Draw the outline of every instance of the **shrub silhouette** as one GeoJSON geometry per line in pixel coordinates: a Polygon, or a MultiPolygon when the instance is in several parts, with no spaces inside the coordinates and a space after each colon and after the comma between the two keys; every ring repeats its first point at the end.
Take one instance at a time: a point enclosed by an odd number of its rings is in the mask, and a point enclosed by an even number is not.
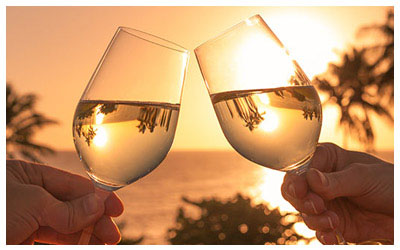
{"type": "Polygon", "coordinates": [[[235,244],[244,245],[267,244],[296,244],[298,240],[304,239],[308,244],[309,240],[297,234],[292,228],[295,222],[300,221],[300,217],[292,213],[281,214],[278,208],[270,210],[266,204],[253,205],[250,198],[245,197],[240,194],[236,194],[236,196],[224,202],[215,198],[196,202],[184,197],[181,199],[188,204],[194,205],[201,210],[201,215],[199,219],[186,216],[183,206],[179,208],[176,220],[176,225],[168,230],[167,240],[172,244],[195,244],[230,245],[235,244]]]}
{"type": "MultiPolygon", "coordinates": [[[[145,238],[143,235],[137,238],[134,238],[122,237],[120,243],[119,241],[118,245],[134,245],[141,244],[145,238]]],[[[126,221],[122,221],[118,223],[117,224],[117,225],[121,233],[121,235],[126,226],[126,221]]]]}

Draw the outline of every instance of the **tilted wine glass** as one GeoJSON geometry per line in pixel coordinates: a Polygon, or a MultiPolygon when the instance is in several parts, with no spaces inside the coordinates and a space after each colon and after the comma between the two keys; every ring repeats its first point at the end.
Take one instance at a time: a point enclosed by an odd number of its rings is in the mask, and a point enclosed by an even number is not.
{"type": "MultiPolygon", "coordinates": [[[[88,175],[93,182],[95,186],[104,190],[113,191],[123,187],[146,175],[159,165],[166,156],[172,144],[177,124],[182,90],[188,61],[188,51],[179,45],[148,33],[125,27],[119,27],[107,48],[87,86],[79,102],[74,115],[73,126],[73,138],[76,149],[88,175]]],[[[82,234],[80,243],[87,244],[89,240],[92,228],[88,227],[82,234]]]]}
{"type": "MultiPolygon", "coordinates": [[[[246,158],[265,167],[286,172],[290,171],[299,175],[305,172],[314,153],[317,145],[322,123],[322,115],[321,104],[318,94],[308,78],[299,65],[289,54],[281,42],[259,15],[255,15],[229,29],[217,37],[206,42],[195,49],[196,57],[218,119],[221,127],[226,138],[235,150],[246,158]]],[[[344,243],[342,235],[337,232],[340,242],[344,243]]]]}

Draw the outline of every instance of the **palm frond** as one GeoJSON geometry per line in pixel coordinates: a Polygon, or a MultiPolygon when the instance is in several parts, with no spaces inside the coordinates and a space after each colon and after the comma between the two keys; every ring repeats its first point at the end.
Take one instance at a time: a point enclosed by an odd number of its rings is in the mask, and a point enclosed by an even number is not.
{"type": "Polygon", "coordinates": [[[369,114],[374,113],[381,117],[385,118],[393,124],[393,120],[394,82],[393,75],[394,71],[393,56],[393,30],[392,25],[393,13],[388,13],[388,20],[384,25],[374,26],[369,26],[369,30],[377,30],[386,36],[386,43],[375,44],[375,46],[358,49],[354,47],[348,52],[344,53],[341,57],[341,63],[330,63],[327,72],[314,78],[313,82],[318,89],[328,95],[328,101],[323,104],[332,103],[338,106],[340,111],[339,125],[344,128],[345,134],[345,140],[347,135],[354,137],[369,150],[373,149],[373,144],[375,136],[369,114]],[[377,55],[372,62],[369,54],[376,53],[377,55]],[[376,91],[368,91],[372,89],[376,89],[376,91]]]}
{"type": "Polygon", "coordinates": [[[19,155],[33,161],[40,162],[38,155],[54,154],[54,150],[47,146],[34,143],[32,137],[36,131],[48,125],[57,124],[57,121],[49,118],[35,111],[35,106],[38,98],[33,94],[18,95],[14,90],[10,83],[6,83],[6,125],[7,129],[6,146],[6,153],[8,158],[14,158],[19,155]]]}

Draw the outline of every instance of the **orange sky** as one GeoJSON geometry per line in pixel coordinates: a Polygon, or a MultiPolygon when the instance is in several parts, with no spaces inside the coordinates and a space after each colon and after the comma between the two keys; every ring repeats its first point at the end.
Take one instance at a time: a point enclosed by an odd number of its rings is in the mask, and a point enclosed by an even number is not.
{"type": "MultiPolygon", "coordinates": [[[[244,19],[256,14],[260,14],[301,65],[310,78],[325,71],[328,63],[338,58],[334,50],[341,51],[349,45],[356,43],[355,33],[360,26],[385,22],[387,7],[7,7],[6,27],[7,59],[7,81],[12,83],[19,93],[33,92],[39,96],[38,110],[59,121],[60,125],[48,127],[37,133],[36,139],[57,149],[70,150],[74,148],[72,138],[72,119],[75,108],[84,89],[106,47],[118,26],[127,26],[145,31],[173,41],[190,50],[191,56],[183,96],[180,116],[173,149],[231,149],[221,131],[200,73],[193,51],[195,47],[244,19]]],[[[333,107],[327,107],[324,111],[324,119],[320,142],[329,141],[342,144],[342,135],[335,129],[337,114],[333,107]]],[[[376,145],[378,150],[393,150],[393,127],[377,120],[376,126],[377,130],[376,145]]]]}

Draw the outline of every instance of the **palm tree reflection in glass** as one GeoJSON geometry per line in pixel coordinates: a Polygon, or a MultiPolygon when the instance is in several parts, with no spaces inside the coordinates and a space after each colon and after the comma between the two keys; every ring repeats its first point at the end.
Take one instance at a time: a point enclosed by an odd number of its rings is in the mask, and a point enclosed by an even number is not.
{"type": "MultiPolygon", "coordinates": [[[[168,153],[173,141],[177,124],[183,83],[185,77],[188,59],[188,51],[175,43],[141,31],[124,27],[119,27],[88,84],[76,108],[72,127],[74,144],[87,173],[95,185],[97,194],[105,193],[99,190],[115,191],[147,175],[161,163],[168,153]]],[[[93,225],[83,230],[79,244],[87,244],[91,236],[93,225]]]]}
{"type": "MultiPolygon", "coordinates": [[[[210,95],[219,122],[225,136],[234,149],[246,158],[265,167],[300,175],[306,171],[317,145],[322,123],[322,114],[319,96],[309,80],[297,62],[293,59],[280,41],[260,16],[256,15],[232,27],[219,36],[204,43],[195,49],[195,54],[203,77],[210,95]]],[[[345,243],[341,233],[337,232],[338,240],[341,244],[345,243]]]]}

